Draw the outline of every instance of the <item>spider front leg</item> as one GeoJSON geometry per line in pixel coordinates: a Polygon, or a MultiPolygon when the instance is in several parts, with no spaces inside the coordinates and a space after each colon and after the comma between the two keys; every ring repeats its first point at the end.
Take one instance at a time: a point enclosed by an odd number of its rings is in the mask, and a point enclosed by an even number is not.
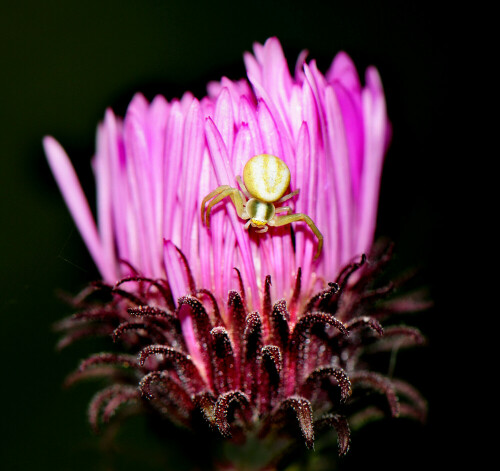
{"type": "Polygon", "coordinates": [[[239,217],[243,219],[247,219],[250,217],[246,214],[245,207],[246,200],[243,194],[239,190],[228,185],[222,185],[207,195],[203,200],[201,206],[201,215],[202,223],[209,228],[210,226],[210,214],[213,206],[229,195],[235,207],[239,217]],[[205,209],[205,206],[210,199],[212,200],[205,209]]]}
{"type": "Polygon", "coordinates": [[[310,217],[304,214],[300,213],[291,214],[282,216],[276,216],[267,223],[271,226],[282,226],[294,222],[299,221],[303,221],[307,223],[311,229],[318,239],[318,245],[316,253],[314,259],[318,258],[321,252],[323,243],[323,237],[321,233],[316,226],[313,221],[310,217]]]}

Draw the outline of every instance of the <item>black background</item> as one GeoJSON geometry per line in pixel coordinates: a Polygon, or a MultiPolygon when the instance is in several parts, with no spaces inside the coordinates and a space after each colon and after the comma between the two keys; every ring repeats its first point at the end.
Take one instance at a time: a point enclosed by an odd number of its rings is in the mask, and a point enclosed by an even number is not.
{"type": "Polygon", "coordinates": [[[109,105],[121,116],[134,93],[141,90],[149,99],[160,92],[170,99],[189,89],[201,98],[207,81],[226,75],[233,79],[244,76],[242,53],[273,34],[281,40],[291,67],[301,49],[308,49],[324,72],[338,50],[345,50],[353,59],[362,77],[367,66],[374,63],[382,74],[394,136],[386,162],[382,185],[378,233],[396,241],[396,267],[421,266],[420,283],[429,287],[436,307],[413,320],[429,337],[429,347],[400,355],[395,374],[410,379],[430,401],[430,416],[425,427],[405,420],[374,423],[354,435],[350,454],[339,465],[343,471],[372,465],[375,469],[416,469],[450,459],[445,441],[456,426],[451,409],[454,394],[450,389],[450,286],[447,239],[450,235],[450,172],[453,167],[451,111],[453,58],[457,52],[456,20],[446,8],[427,7],[420,2],[406,2],[396,7],[378,3],[320,1],[190,2],[111,0],[71,2],[58,1],[26,1],[0,7],[0,138],[1,268],[0,289],[2,382],[0,462],[4,470],[124,469],[181,469],[178,450],[171,450],[148,432],[144,420],[134,418],[123,428],[114,453],[102,453],[100,441],[88,429],[84,412],[96,385],[83,385],[66,391],[61,387],[64,377],[83,357],[101,346],[90,341],[57,354],[51,324],[70,312],[57,297],[58,288],[74,294],[97,275],[50,174],[40,145],[43,135],[53,134],[69,152],[88,195],[93,191],[89,159],[93,155],[95,128],[109,105]]]}

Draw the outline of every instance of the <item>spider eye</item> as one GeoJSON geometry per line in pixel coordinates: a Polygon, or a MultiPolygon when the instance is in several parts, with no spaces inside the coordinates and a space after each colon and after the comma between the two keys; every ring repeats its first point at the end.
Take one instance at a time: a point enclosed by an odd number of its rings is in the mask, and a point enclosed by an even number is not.
{"type": "Polygon", "coordinates": [[[290,172],[286,164],[278,157],[267,154],[261,154],[251,158],[246,164],[243,171],[243,178],[245,186],[250,194],[255,198],[267,202],[272,202],[276,201],[282,197],[288,188],[290,183],[290,172]]]}

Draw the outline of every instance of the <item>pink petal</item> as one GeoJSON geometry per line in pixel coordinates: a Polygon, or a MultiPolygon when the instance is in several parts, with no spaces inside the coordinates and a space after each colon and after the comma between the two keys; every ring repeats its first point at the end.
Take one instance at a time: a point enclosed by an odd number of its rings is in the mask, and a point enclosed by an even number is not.
{"type": "MultiPolygon", "coordinates": [[[[309,85],[315,107],[318,124],[316,140],[311,139],[313,145],[317,145],[321,150],[313,151],[317,161],[318,169],[318,184],[316,190],[317,196],[312,200],[316,202],[316,216],[314,220],[319,230],[323,232],[325,247],[329,247],[322,255],[324,266],[333,271],[332,277],[339,267],[341,246],[340,242],[340,224],[338,212],[338,204],[336,196],[334,168],[331,154],[326,147],[327,132],[324,99],[324,89],[319,87],[323,84],[316,82],[314,71],[305,64],[304,69],[307,84],[309,85]]],[[[314,120],[310,119],[308,125],[314,120]]]]}
{"type": "Polygon", "coordinates": [[[159,276],[161,272],[159,261],[153,257],[150,248],[155,246],[154,214],[153,205],[154,195],[152,190],[153,180],[149,165],[150,155],[146,131],[146,122],[147,104],[141,95],[136,95],[129,106],[125,119],[124,130],[124,136],[127,164],[127,174],[130,185],[133,214],[133,224],[137,224],[139,229],[137,233],[139,242],[140,256],[139,268],[145,273],[153,274],[153,276],[159,276]]]}
{"type": "Polygon", "coordinates": [[[240,101],[240,116],[241,122],[247,124],[250,133],[254,148],[255,155],[259,154],[264,153],[264,144],[261,135],[255,107],[250,103],[246,97],[242,97],[240,101]]]}
{"type": "Polygon", "coordinates": [[[223,87],[216,101],[215,111],[213,119],[224,141],[229,156],[232,156],[232,151],[234,139],[234,131],[235,123],[233,111],[233,105],[231,101],[231,97],[228,89],[223,87]]]}
{"type": "Polygon", "coordinates": [[[351,93],[359,95],[361,92],[361,85],[356,68],[350,57],[345,52],[341,51],[335,57],[331,64],[330,68],[326,74],[326,78],[328,82],[333,82],[337,81],[341,83],[343,87],[350,91],[351,93]]]}
{"type": "MultiPolygon", "coordinates": [[[[296,200],[296,212],[308,214],[313,220],[315,216],[313,209],[314,204],[313,195],[314,188],[316,187],[316,167],[314,159],[311,158],[309,132],[307,123],[303,122],[299,134],[296,147],[296,189],[301,190],[296,200]]],[[[296,267],[302,267],[302,275],[305,280],[310,279],[312,267],[311,263],[314,253],[314,244],[313,239],[308,235],[308,229],[299,226],[295,228],[296,252],[296,267]]]]}
{"type": "Polygon", "coordinates": [[[337,99],[339,103],[345,129],[345,135],[349,151],[349,158],[351,173],[350,177],[352,181],[352,191],[354,200],[357,204],[359,197],[364,147],[364,128],[361,101],[361,95],[353,95],[339,83],[334,83],[333,87],[337,99]]]}
{"type": "Polygon", "coordinates": [[[183,303],[178,313],[179,319],[181,324],[181,328],[186,345],[194,365],[196,366],[205,382],[208,383],[208,375],[205,366],[205,364],[199,343],[196,336],[192,318],[190,314],[191,310],[189,306],[183,303]]]}
{"type": "Polygon", "coordinates": [[[123,259],[133,264],[136,258],[133,254],[133,248],[135,245],[132,241],[138,239],[135,235],[136,227],[132,227],[131,230],[127,230],[127,207],[129,198],[128,183],[126,178],[125,157],[121,128],[114,115],[111,109],[107,109],[105,115],[104,124],[104,128],[107,138],[107,147],[106,152],[109,156],[111,179],[113,182],[111,189],[113,225],[118,255],[123,259]]]}
{"type": "Polygon", "coordinates": [[[179,254],[176,246],[169,240],[164,240],[164,265],[168,280],[174,300],[176,303],[179,298],[189,293],[189,285],[186,271],[179,254]]]}
{"type": "Polygon", "coordinates": [[[241,176],[243,173],[243,169],[247,161],[254,156],[263,152],[255,150],[254,142],[251,133],[247,124],[243,123],[238,130],[235,139],[232,159],[233,161],[233,166],[235,174],[241,176]]]}
{"type": "Polygon", "coordinates": [[[150,157],[151,177],[153,192],[152,196],[154,215],[154,245],[150,248],[154,253],[154,258],[161,260],[163,252],[163,230],[165,213],[164,206],[164,200],[165,184],[164,175],[166,162],[164,158],[165,148],[165,138],[166,128],[170,110],[170,106],[164,97],[158,96],[154,98],[148,113],[147,120],[148,124],[150,148],[150,157]]]}
{"type": "MultiPolygon", "coordinates": [[[[198,250],[196,254],[199,262],[197,265],[199,266],[198,277],[201,286],[215,292],[214,274],[215,270],[211,270],[214,264],[214,250],[212,242],[212,232],[207,231],[203,227],[199,227],[199,233],[198,231],[199,241],[198,250]]],[[[212,191],[215,186],[212,182],[215,182],[215,177],[208,152],[205,148],[201,164],[200,180],[197,200],[199,207],[204,197],[212,191]]],[[[198,210],[194,216],[199,220],[201,216],[198,210]]],[[[214,228],[218,227],[216,221],[212,226],[214,228]]],[[[196,270],[196,266],[191,268],[196,270]]]]}
{"type": "Polygon", "coordinates": [[[117,270],[117,261],[115,257],[115,238],[113,226],[112,185],[111,157],[108,152],[109,144],[108,142],[109,136],[106,132],[105,126],[102,124],[98,126],[96,142],[97,148],[97,152],[93,162],[94,173],[96,182],[97,198],[97,217],[98,227],[103,253],[107,255],[110,267],[112,267],[116,278],[117,270]]]}
{"type": "Polygon", "coordinates": [[[384,94],[380,78],[375,68],[369,68],[366,73],[367,86],[363,91],[362,97],[365,122],[365,137],[366,141],[361,188],[359,227],[359,234],[357,250],[361,252],[367,251],[372,244],[375,228],[381,173],[388,130],[388,122],[384,94]]]}
{"type": "Polygon", "coordinates": [[[91,212],[77,176],[66,153],[57,141],[50,136],[46,136],[43,140],[44,149],[53,174],[78,229],[97,267],[106,281],[115,283],[116,279],[115,273],[113,267],[106,258],[98,234],[94,219],[91,212]]]}
{"type": "Polygon", "coordinates": [[[325,103],[327,126],[327,131],[332,159],[335,181],[336,198],[339,216],[341,245],[340,264],[344,264],[348,262],[352,256],[352,240],[353,220],[354,216],[353,211],[352,190],[350,182],[351,176],[345,130],[340,107],[332,87],[327,87],[325,93],[325,103]]]}
{"type": "MultiPolygon", "coordinates": [[[[205,142],[202,116],[198,100],[193,100],[185,121],[184,128],[182,158],[182,162],[189,162],[189,165],[181,165],[181,173],[180,178],[175,184],[182,213],[182,238],[181,249],[187,258],[190,259],[193,222],[194,218],[198,216],[199,206],[197,199],[197,188],[201,167],[201,159],[205,142]]],[[[168,191],[175,191],[171,189],[168,191]]]]}
{"type": "Polygon", "coordinates": [[[180,102],[174,101],[172,104],[165,134],[164,160],[166,164],[164,168],[164,205],[163,203],[165,217],[163,228],[163,235],[165,239],[170,240],[179,245],[181,244],[180,237],[176,237],[175,230],[176,227],[174,223],[177,203],[177,187],[181,170],[184,123],[184,116],[183,116],[180,102]]]}

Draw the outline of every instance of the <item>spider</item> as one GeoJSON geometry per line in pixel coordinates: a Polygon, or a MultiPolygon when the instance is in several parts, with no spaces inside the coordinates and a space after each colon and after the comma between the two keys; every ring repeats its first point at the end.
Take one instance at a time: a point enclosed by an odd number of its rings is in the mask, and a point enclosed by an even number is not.
{"type": "Polygon", "coordinates": [[[249,226],[257,228],[257,232],[263,233],[267,232],[268,226],[282,226],[297,221],[305,221],[319,240],[315,258],[319,256],[323,243],[323,236],[309,216],[301,213],[291,213],[291,208],[287,206],[275,207],[276,203],[282,203],[299,193],[299,189],[283,197],[290,184],[290,172],[286,164],[278,157],[267,154],[253,156],[246,164],[243,171],[243,182],[240,176],[235,177],[242,190],[226,185],[222,185],[207,195],[203,200],[201,206],[201,217],[203,224],[210,228],[210,214],[214,205],[229,196],[233,203],[240,218],[247,220],[244,228],[249,230],[249,226]],[[286,212],[286,215],[278,216],[279,212],[286,212]],[[211,200],[207,207],[204,206],[211,200]]]}

